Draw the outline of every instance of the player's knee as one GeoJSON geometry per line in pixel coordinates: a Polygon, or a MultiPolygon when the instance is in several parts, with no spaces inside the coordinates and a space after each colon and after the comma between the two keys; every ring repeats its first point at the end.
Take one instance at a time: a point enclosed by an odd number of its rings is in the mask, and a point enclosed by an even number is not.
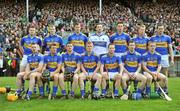
{"type": "Polygon", "coordinates": [[[128,80],[126,76],[122,76],[121,80],[123,81],[121,82],[126,82],[128,80]]]}
{"type": "Polygon", "coordinates": [[[98,74],[97,77],[98,80],[102,80],[102,75],[98,74]]]}
{"type": "Polygon", "coordinates": [[[78,75],[74,75],[73,79],[74,81],[78,81],[79,78],[78,75]]]}
{"type": "Polygon", "coordinates": [[[147,82],[152,82],[153,78],[152,76],[148,76],[147,78],[147,82]]]}
{"type": "Polygon", "coordinates": [[[145,83],[147,82],[147,78],[144,76],[142,76],[141,80],[144,84],[145,83]]]}
{"type": "Polygon", "coordinates": [[[54,78],[54,81],[57,81],[59,79],[58,74],[55,74],[53,78],[54,78]]]}
{"type": "Polygon", "coordinates": [[[60,81],[64,80],[64,75],[60,74],[62,75],[59,75],[59,79],[60,81]]]}

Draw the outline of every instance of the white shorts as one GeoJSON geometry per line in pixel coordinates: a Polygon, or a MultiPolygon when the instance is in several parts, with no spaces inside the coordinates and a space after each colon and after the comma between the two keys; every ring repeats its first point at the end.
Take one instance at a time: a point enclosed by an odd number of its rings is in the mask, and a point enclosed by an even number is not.
{"type": "Polygon", "coordinates": [[[162,67],[166,67],[165,68],[169,67],[169,56],[167,55],[161,55],[161,63],[162,67]]]}
{"type": "MultiPolygon", "coordinates": [[[[89,76],[93,74],[93,72],[88,73],[90,74],[86,74],[86,76],[89,76]]],[[[97,76],[99,73],[96,73],[97,76]]]]}
{"type": "Polygon", "coordinates": [[[23,55],[22,61],[21,62],[20,67],[26,67],[27,63],[27,61],[28,55],[23,55]]]}
{"type": "Polygon", "coordinates": [[[114,79],[115,75],[116,75],[120,72],[108,72],[110,79],[114,79]]]}

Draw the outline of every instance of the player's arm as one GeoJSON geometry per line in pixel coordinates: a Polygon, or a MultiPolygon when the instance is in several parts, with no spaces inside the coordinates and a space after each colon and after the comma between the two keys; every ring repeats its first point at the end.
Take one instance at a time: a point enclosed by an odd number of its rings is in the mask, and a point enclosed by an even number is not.
{"type": "Polygon", "coordinates": [[[130,74],[128,70],[123,66],[126,64],[122,63],[123,69],[123,71],[129,75],[130,74]]]}
{"type": "Polygon", "coordinates": [[[97,65],[96,69],[94,70],[93,74],[96,74],[99,70],[100,66],[100,62],[98,62],[97,65]]]}
{"type": "Polygon", "coordinates": [[[141,70],[141,63],[139,63],[138,66],[138,68],[135,73],[138,74],[139,74],[139,73],[141,70]]]}
{"type": "Polygon", "coordinates": [[[169,49],[171,60],[171,61],[174,65],[174,56],[173,51],[172,44],[169,44],[169,49]]]}
{"type": "Polygon", "coordinates": [[[146,65],[148,64],[144,61],[142,63],[142,67],[144,70],[146,72],[152,75],[152,72],[148,69],[146,65]]]}
{"type": "Polygon", "coordinates": [[[80,63],[77,63],[77,67],[75,71],[74,72],[76,75],[80,70],[80,63]]]}
{"type": "Polygon", "coordinates": [[[122,63],[120,63],[119,66],[120,70],[119,74],[122,75],[123,74],[123,70],[124,68],[122,63]]]}
{"type": "Polygon", "coordinates": [[[23,55],[24,52],[23,47],[24,42],[22,38],[19,44],[19,48],[23,55]]]}
{"type": "Polygon", "coordinates": [[[82,69],[83,74],[87,74],[87,72],[84,67],[82,63],[80,66],[81,66],[81,71],[82,69]]]}
{"type": "Polygon", "coordinates": [[[100,67],[100,73],[103,74],[104,72],[104,64],[101,64],[100,67]]]}

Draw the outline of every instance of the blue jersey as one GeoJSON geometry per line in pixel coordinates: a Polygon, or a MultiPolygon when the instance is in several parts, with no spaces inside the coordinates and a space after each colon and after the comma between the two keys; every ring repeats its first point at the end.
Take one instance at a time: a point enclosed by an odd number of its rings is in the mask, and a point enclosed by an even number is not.
{"type": "Polygon", "coordinates": [[[143,56],[143,60],[145,63],[147,68],[151,71],[157,71],[158,65],[161,64],[161,56],[160,55],[156,53],[152,54],[149,52],[145,53],[143,56]]]}
{"type": "Polygon", "coordinates": [[[21,46],[22,46],[24,51],[24,55],[28,55],[32,54],[32,53],[31,47],[32,43],[38,44],[41,48],[42,45],[42,43],[41,39],[35,36],[36,37],[31,37],[28,35],[24,37],[23,37],[20,42],[21,46]]]}
{"type": "Polygon", "coordinates": [[[86,71],[91,73],[95,71],[96,68],[99,61],[99,59],[97,55],[93,52],[92,51],[91,55],[89,55],[86,53],[81,56],[81,62],[83,65],[86,71]]]}
{"type": "Polygon", "coordinates": [[[152,37],[151,37],[150,41],[152,41],[156,42],[156,52],[157,52],[162,55],[167,55],[169,53],[169,49],[168,48],[170,43],[171,45],[171,38],[167,35],[162,35],[161,37],[157,35],[152,37]]]}
{"type": "Polygon", "coordinates": [[[48,56],[47,54],[44,58],[44,64],[47,64],[46,69],[47,69],[51,72],[54,72],[57,68],[58,64],[61,64],[62,63],[62,59],[61,56],[55,55],[52,56],[50,53],[48,56]]]}
{"type": "Polygon", "coordinates": [[[115,56],[111,57],[107,54],[108,55],[104,55],[101,59],[101,64],[103,64],[107,72],[108,69],[108,72],[119,72],[119,64],[121,64],[121,62],[120,57],[113,55],[115,56]]]}
{"type": "Polygon", "coordinates": [[[126,54],[122,56],[122,61],[124,64],[124,68],[129,72],[136,72],[138,68],[139,63],[141,63],[141,57],[139,53],[135,52],[134,53],[126,52],[126,54]]]}
{"type": "Polygon", "coordinates": [[[78,53],[81,54],[85,52],[85,45],[88,40],[88,39],[85,35],[81,33],[78,35],[76,33],[72,34],[72,35],[68,37],[68,41],[73,44],[74,48],[73,50],[78,53]]]}
{"type": "Polygon", "coordinates": [[[66,70],[68,70],[70,72],[74,72],[76,70],[77,66],[78,63],[79,65],[80,61],[80,57],[77,53],[73,52],[73,53],[69,55],[68,53],[62,54],[62,61],[64,64],[65,71],[66,70]]]}
{"type": "Polygon", "coordinates": [[[135,41],[136,46],[135,51],[141,54],[142,55],[147,52],[147,46],[149,39],[146,37],[135,37],[137,38],[133,38],[134,43],[135,41]]]}
{"type": "Polygon", "coordinates": [[[127,45],[130,39],[130,36],[127,34],[123,33],[120,35],[118,33],[114,34],[114,35],[110,37],[110,42],[115,44],[115,53],[123,53],[127,51],[127,45]]]}
{"type": "Polygon", "coordinates": [[[39,64],[43,64],[43,56],[39,54],[32,54],[28,56],[27,59],[28,65],[29,63],[30,70],[34,70],[34,69],[38,68],[39,64]]]}
{"type": "Polygon", "coordinates": [[[50,35],[44,39],[44,46],[46,50],[46,51],[50,51],[49,47],[53,44],[56,45],[57,51],[58,54],[60,52],[62,47],[63,47],[63,41],[61,37],[57,35],[50,35]]]}

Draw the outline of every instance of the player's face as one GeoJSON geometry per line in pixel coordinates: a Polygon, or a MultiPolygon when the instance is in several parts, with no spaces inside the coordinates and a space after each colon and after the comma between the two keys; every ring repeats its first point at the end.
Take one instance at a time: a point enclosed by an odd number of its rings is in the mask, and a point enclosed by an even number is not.
{"type": "Polygon", "coordinates": [[[155,51],[156,47],[156,43],[150,43],[148,46],[149,50],[151,51],[155,51]]]}
{"type": "Polygon", "coordinates": [[[124,28],[123,25],[124,24],[118,24],[117,26],[117,30],[118,32],[122,32],[124,28]]]}
{"type": "Polygon", "coordinates": [[[97,33],[101,33],[103,30],[103,26],[99,24],[99,25],[96,26],[96,29],[97,33]]]}
{"type": "Polygon", "coordinates": [[[31,48],[31,49],[33,53],[37,52],[37,46],[36,45],[32,45],[31,48]]]}
{"type": "Polygon", "coordinates": [[[86,50],[89,52],[91,52],[93,49],[93,44],[89,44],[86,46],[86,50]]]}
{"type": "Polygon", "coordinates": [[[115,46],[114,45],[110,45],[108,49],[109,49],[109,53],[112,54],[114,54],[115,48],[115,46]]]}
{"type": "Polygon", "coordinates": [[[76,33],[80,33],[81,28],[80,24],[76,25],[75,25],[74,29],[76,33]]]}
{"type": "Polygon", "coordinates": [[[130,51],[134,51],[135,49],[135,43],[130,43],[129,46],[128,46],[130,51]]]}
{"type": "Polygon", "coordinates": [[[56,50],[57,50],[56,46],[51,46],[51,50],[50,48],[51,54],[56,54],[56,50]]]}
{"type": "Polygon", "coordinates": [[[29,34],[31,35],[35,35],[36,31],[36,29],[34,28],[29,28],[29,34]]]}
{"type": "Polygon", "coordinates": [[[159,34],[162,34],[164,31],[164,26],[158,26],[158,29],[157,30],[159,34]]]}
{"type": "Polygon", "coordinates": [[[145,34],[145,27],[140,27],[138,33],[139,31],[140,36],[141,35],[145,34]]]}
{"type": "Polygon", "coordinates": [[[67,51],[70,52],[73,50],[73,45],[72,44],[68,44],[67,47],[67,51]]]}
{"type": "Polygon", "coordinates": [[[56,30],[55,26],[51,26],[50,28],[49,26],[49,30],[50,34],[55,34],[56,30]]]}

